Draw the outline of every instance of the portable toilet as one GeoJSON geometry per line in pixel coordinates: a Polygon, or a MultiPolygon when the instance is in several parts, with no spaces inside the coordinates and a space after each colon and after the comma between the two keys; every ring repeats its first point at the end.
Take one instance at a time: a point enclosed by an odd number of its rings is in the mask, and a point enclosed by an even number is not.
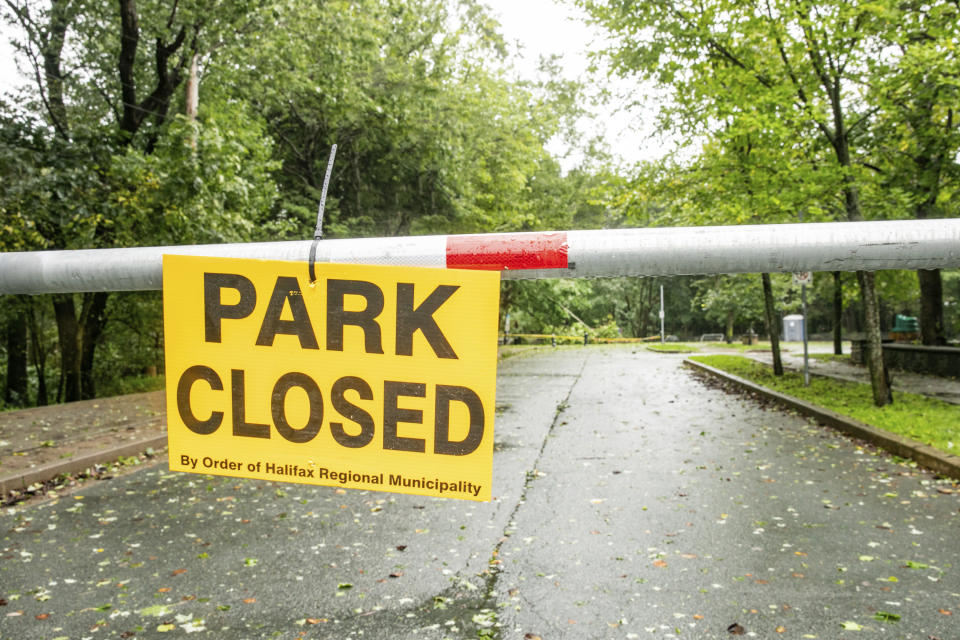
{"type": "Polygon", "coordinates": [[[799,314],[788,315],[783,318],[783,339],[787,342],[799,342],[803,340],[804,330],[804,316],[799,314]]]}

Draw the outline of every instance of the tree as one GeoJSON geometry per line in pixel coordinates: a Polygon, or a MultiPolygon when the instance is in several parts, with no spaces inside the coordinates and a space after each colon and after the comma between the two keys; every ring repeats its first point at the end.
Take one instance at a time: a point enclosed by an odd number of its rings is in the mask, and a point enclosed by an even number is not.
{"type": "MultiPolygon", "coordinates": [[[[592,0],[580,0],[593,16],[619,38],[610,53],[618,70],[625,74],[638,73],[674,90],[676,105],[664,113],[693,129],[711,128],[718,120],[732,114],[746,114],[740,122],[758,122],[771,129],[781,121],[797,123],[810,133],[805,138],[820,140],[830,151],[830,164],[823,168],[838,180],[846,220],[865,220],[860,192],[869,178],[864,175],[861,143],[873,112],[864,102],[861,89],[867,60],[880,54],[882,47],[878,35],[891,28],[875,15],[875,5],[856,5],[806,0],[769,0],[759,5],[713,0],[693,4],[672,1],[600,3],[592,0]]],[[[879,313],[874,273],[858,272],[868,342],[867,355],[875,404],[881,406],[893,401],[882,356],[879,313]]]]}
{"type": "MultiPolygon", "coordinates": [[[[192,57],[219,46],[247,23],[247,11],[257,5],[239,0],[211,10],[212,4],[204,1],[163,3],[146,0],[120,0],[113,12],[100,3],[77,0],[4,0],[4,17],[19,29],[13,42],[30,68],[33,84],[16,108],[6,108],[3,119],[4,141],[11,153],[29,161],[29,169],[15,168],[10,172],[30,173],[4,210],[13,220],[25,220],[41,241],[34,248],[60,249],[123,245],[145,240],[144,231],[164,226],[168,219],[154,219],[155,209],[138,208],[138,200],[127,196],[160,189],[157,176],[131,170],[134,165],[146,166],[157,150],[171,145],[168,134],[181,143],[180,130],[170,128],[172,109],[192,57]]],[[[77,296],[62,294],[52,296],[60,349],[61,376],[59,396],[68,401],[95,395],[93,371],[96,349],[102,340],[109,295],[104,291],[77,296]]],[[[162,212],[178,209],[175,203],[166,203],[162,212]]],[[[202,226],[203,217],[192,222],[202,226]]]]}
{"type": "MultiPolygon", "coordinates": [[[[878,148],[878,160],[872,167],[881,174],[884,188],[898,199],[894,202],[920,219],[941,217],[951,192],[948,186],[960,177],[960,165],[956,162],[960,148],[960,115],[956,112],[960,99],[960,58],[957,53],[957,44],[960,40],[960,7],[955,3],[942,2],[933,4],[905,3],[876,7],[883,22],[896,26],[881,33],[885,54],[868,60],[871,80],[868,98],[878,111],[872,132],[878,148]]],[[[921,295],[920,326],[923,344],[945,345],[942,278],[939,270],[917,270],[921,295]]]]}
{"type": "Polygon", "coordinates": [[[769,273],[762,273],[761,278],[764,301],[764,323],[771,342],[771,352],[773,360],[773,370],[775,376],[783,376],[783,368],[779,343],[779,324],[774,305],[774,298],[771,278],[769,273]]]}
{"type": "MultiPolygon", "coordinates": [[[[669,216],[671,224],[692,225],[754,224],[759,223],[796,222],[801,215],[807,220],[831,219],[837,215],[834,183],[820,170],[822,150],[813,145],[796,143],[804,135],[792,122],[782,120],[771,126],[748,115],[735,114],[727,117],[721,127],[706,138],[699,156],[682,166],[669,166],[633,187],[657,199],[660,207],[671,212],[669,216]]],[[[771,338],[771,350],[775,374],[782,373],[778,336],[779,329],[770,274],[761,274],[765,326],[771,338]]]]}
{"type": "Polygon", "coordinates": [[[5,313],[0,326],[5,326],[4,337],[7,363],[4,388],[3,401],[9,406],[20,406],[28,403],[28,357],[27,348],[28,326],[25,302],[20,299],[16,299],[4,309],[5,313]]]}
{"type": "Polygon", "coordinates": [[[763,295],[758,289],[759,282],[745,275],[736,276],[714,276],[702,278],[695,285],[698,294],[691,303],[697,307],[710,319],[724,327],[723,332],[728,343],[733,341],[737,324],[751,328],[755,322],[763,322],[764,312],[762,303],[763,295]]]}
{"type": "Polygon", "coordinates": [[[576,89],[565,83],[526,85],[507,81],[503,69],[507,49],[480,3],[442,0],[361,0],[354,2],[292,2],[275,8],[276,31],[249,32],[229,54],[212,60],[203,73],[223,100],[245,100],[269,125],[268,132],[278,143],[280,200],[271,226],[280,237],[303,237],[312,231],[331,144],[339,145],[323,224],[330,237],[532,229],[544,224],[532,193],[534,181],[560,171],[543,146],[577,107],[569,93],[576,89]]]}

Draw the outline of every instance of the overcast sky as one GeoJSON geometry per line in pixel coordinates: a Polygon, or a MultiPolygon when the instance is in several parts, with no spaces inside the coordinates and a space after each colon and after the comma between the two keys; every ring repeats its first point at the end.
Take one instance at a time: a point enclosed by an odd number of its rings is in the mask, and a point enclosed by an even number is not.
{"type": "Polygon", "coordinates": [[[599,39],[598,33],[585,24],[583,12],[567,3],[550,0],[484,0],[501,23],[505,37],[509,42],[521,44],[525,57],[521,68],[531,74],[535,71],[537,59],[541,55],[558,54],[563,55],[568,73],[576,75],[585,71],[588,64],[587,53],[599,39]]]}
{"type": "MultiPolygon", "coordinates": [[[[509,42],[521,44],[523,59],[517,63],[518,70],[533,77],[540,56],[554,54],[562,55],[564,72],[569,79],[582,79],[595,88],[597,83],[608,82],[615,92],[628,95],[634,92],[633,81],[617,80],[609,81],[604,77],[586,75],[590,63],[589,53],[602,47],[604,35],[599,29],[587,24],[584,12],[568,1],[546,0],[484,0],[501,22],[503,33],[509,42]]],[[[602,136],[616,156],[629,163],[662,157],[666,152],[666,143],[652,136],[655,105],[651,104],[641,109],[626,111],[617,103],[600,108],[596,122],[583,123],[583,130],[602,136]]],[[[553,145],[551,151],[563,155],[567,150],[558,145],[553,145]]],[[[568,168],[576,164],[575,156],[564,163],[568,168]]]]}

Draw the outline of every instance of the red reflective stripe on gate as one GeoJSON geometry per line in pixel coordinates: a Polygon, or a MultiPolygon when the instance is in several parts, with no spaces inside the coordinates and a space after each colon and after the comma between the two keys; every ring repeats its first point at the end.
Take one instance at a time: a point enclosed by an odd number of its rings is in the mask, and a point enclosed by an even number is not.
{"type": "Polygon", "coordinates": [[[564,231],[552,233],[525,233],[447,236],[446,267],[451,268],[490,270],[568,268],[568,250],[567,235],[564,231]]]}

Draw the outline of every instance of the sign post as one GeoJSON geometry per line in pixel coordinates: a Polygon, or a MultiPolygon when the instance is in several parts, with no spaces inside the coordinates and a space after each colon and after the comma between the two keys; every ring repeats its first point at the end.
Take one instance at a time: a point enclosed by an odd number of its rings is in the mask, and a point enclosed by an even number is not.
{"type": "Polygon", "coordinates": [[[802,326],[804,365],[804,385],[809,386],[810,382],[808,344],[807,313],[806,296],[806,286],[813,283],[813,273],[809,271],[793,273],[793,283],[801,285],[802,316],[803,314],[802,326]]]}
{"type": "Polygon", "coordinates": [[[661,345],[665,342],[665,322],[664,299],[664,289],[663,285],[660,285],[660,308],[659,312],[661,345]]]}
{"type": "Polygon", "coordinates": [[[169,453],[171,470],[485,501],[491,496],[499,285],[497,272],[377,266],[317,264],[316,281],[311,283],[303,263],[167,255],[163,262],[169,453]]]}

